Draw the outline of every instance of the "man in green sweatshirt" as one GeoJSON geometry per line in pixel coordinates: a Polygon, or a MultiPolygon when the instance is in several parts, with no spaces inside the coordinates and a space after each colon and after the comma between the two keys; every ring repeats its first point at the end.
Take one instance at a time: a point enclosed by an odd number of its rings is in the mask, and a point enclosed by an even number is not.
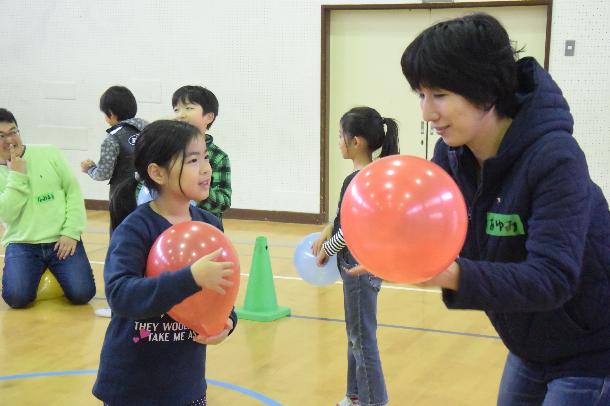
{"type": "Polygon", "coordinates": [[[0,108],[0,220],[6,230],[0,243],[6,247],[2,280],[2,297],[8,305],[14,308],[23,308],[35,300],[37,287],[44,271],[48,268],[54,275],[63,289],[66,297],[74,304],[86,304],[95,294],[95,284],[91,267],[81,240],[81,234],[86,224],[86,214],[80,186],[60,150],[52,145],[23,145],[16,119],[10,111],[0,108]]]}

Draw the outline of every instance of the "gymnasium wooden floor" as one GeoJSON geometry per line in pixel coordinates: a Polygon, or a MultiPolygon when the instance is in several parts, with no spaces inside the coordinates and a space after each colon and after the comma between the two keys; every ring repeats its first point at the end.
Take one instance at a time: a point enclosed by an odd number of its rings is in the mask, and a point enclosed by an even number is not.
{"type": "MultiPolygon", "coordinates": [[[[225,220],[226,232],[238,249],[243,275],[237,305],[243,305],[255,236],[267,236],[279,305],[291,307],[292,317],[269,323],[264,323],[241,320],[235,333],[222,345],[209,347],[207,366],[209,404],[213,406],[241,405],[333,405],[343,397],[345,389],[346,347],[341,284],[322,287],[310,286],[299,279],[292,265],[293,248],[304,236],[321,228],[317,226],[248,221],[225,220]]],[[[443,305],[438,291],[407,286],[385,284],[379,297],[378,340],[391,405],[494,405],[506,351],[482,312],[448,311],[443,305]]],[[[101,405],[91,394],[103,338],[109,319],[96,317],[93,310],[106,306],[102,273],[107,246],[108,216],[106,212],[88,211],[88,226],[83,238],[96,277],[97,295],[88,305],[72,306],[63,299],[39,301],[26,310],[11,310],[2,300],[0,304],[0,405],[101,405]]]]}

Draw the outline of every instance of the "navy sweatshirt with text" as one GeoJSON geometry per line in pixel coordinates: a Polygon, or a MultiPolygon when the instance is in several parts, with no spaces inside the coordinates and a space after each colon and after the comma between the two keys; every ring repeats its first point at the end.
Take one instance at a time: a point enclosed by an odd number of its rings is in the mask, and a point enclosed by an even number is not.
{"type": "MultiPolygon", "coordinates": [[[[149,251],[157,237],[171,225],[166,219],[152,210],[147,203],[139,206],[114,230],[108,251],[104,272],[106,296],[112,311],[112,317],[105,336],[97,379],[92,392],[96,397],[113,406],[130,405],[186,405],[204,397],[206,392],[205,372],[206,346],[192,341],[195,333],[166,314],[174,305],[201,290],[192,277],[190,267],[149,278],[144,276],[149,251]]],[[[218,218],[203,210],[190,206],[192,220],[208,223],[222,230],[218,218]]],[[[230,317],[236,326],[237,320],[233,311],[230,317]]]]}

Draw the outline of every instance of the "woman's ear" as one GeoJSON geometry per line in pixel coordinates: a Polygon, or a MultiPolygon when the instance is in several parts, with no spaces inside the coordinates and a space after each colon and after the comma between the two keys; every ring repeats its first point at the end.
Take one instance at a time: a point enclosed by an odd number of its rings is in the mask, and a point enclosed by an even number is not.
{"type": "Polygon", "coordinates": [[[156,183],[160,185],[166,184],[167,180],[167,174],[164,168],[155,163],[150,163],[147,169],[147,172],[150,178],[156,183]]]}

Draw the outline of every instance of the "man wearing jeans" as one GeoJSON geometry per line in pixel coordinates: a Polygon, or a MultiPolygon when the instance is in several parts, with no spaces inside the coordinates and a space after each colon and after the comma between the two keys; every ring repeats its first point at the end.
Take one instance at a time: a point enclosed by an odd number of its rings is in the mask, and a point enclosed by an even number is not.
{"type": "Polygon", "coordinates": [[[41,276],[47,268],[54,274],[68,299],[74,304],[86,304],[95,294],[95,285],[91,267],[80,238],[86,222],[86,216],[82,194],[78,183],[59,149],[50,145],[23,145],[15,117],[10,111],[0,108],[0,220],[6,229],[1,242],[6,247],[2,285],[2,297],[8,305],[14,308],[22,308],[34,301],[41,276]]]}

